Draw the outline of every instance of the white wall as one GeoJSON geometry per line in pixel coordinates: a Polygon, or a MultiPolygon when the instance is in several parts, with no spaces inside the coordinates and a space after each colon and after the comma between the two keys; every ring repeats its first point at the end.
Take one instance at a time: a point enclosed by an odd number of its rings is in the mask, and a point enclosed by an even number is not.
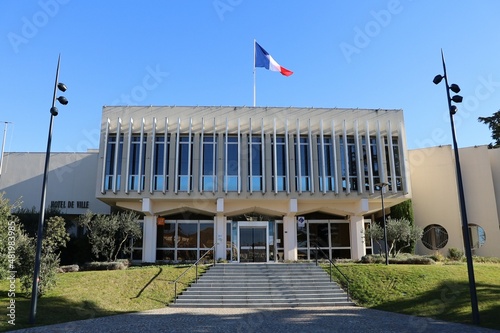
{"type": "MultiPolygon", "coordinates": [[[[95,213],[106,214],[110,212],[110,207],[95,198],[95,184],[98,155],[96,151],[86,153],[51,153],[47,185],[46,208],[50,207],[52,202],[57,202],[61,213],[68,214],[84,214],[88,209],[95,213]]],[[[13,203],[20,199],[24,208],[30,209],[34,207],[39,210],[41,198],[43,173],[45,161],[45,153],[12,153],[5,153],[2,174],[0,178],[0,191],[5,192],[5,196],[13,203]]]]}

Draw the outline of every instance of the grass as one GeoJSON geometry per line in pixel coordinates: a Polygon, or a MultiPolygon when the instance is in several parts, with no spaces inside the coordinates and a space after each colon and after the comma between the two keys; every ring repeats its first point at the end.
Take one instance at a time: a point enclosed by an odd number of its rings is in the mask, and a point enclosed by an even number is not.
{"type": "MultiPolygon", "coordinates": [[[[60,274],[55,288],[38,300],[36,319],[36,326],[52,324],[98,317],[122,313],[141,311],[164,307],[174,299],[174,286],[171,282],[186,270],[187,266],[166,266],[131,267],[126,270],[102,271],[89,271],[60,274]]],[[[1,311],[0,332],[15,329],[19,329],[33,326],[28,323],[31,299],[19,293],[19,282],[17,286],[17,291],[15,299],[16,309],[15,327],[9,324],[5,305],[9,304],[7,280],[1,280],[0,285],[0,297],[1,311]]],[[[194,280],[195,270],[191,269],[181,279],[177,287],[178,293],[194,280]]],[[[199,273],[205,269],[199,266],[199,273]]]]}
{"type": "MultiPolygon", "coordinates": [[[[338,264],[339,269],[350,279],[350,292],[352,297],[358,305],[376,309],[438,319],[446,321],[472,324],[471,305],[467,269],[467,265],[461,262],[456,264],[414,265],[353,264],[338,264]]],[[[488,263],[474,263],[474,269],[481,327],[500,329],[500,264],[488,263]]],[[[344,284],[339,273],[334,268],[331,273],[339,283],[344,284]]]]}

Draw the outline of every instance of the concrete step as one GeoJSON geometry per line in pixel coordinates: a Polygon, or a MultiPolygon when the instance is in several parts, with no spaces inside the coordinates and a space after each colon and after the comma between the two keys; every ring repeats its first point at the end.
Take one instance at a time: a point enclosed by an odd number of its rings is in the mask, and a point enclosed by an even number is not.
{"type": "Polygon", "coordinates": [[[344,291],[334,282],[330,282],[329,276],[322,268],[309,263],[305,264],[283,264],[266,263],[262,264],[219,264],[211,268],[185,291],[177,297],[176,303],[170,306],[183,307],[283,307],[354,305],[349,299],[344,291]]]}

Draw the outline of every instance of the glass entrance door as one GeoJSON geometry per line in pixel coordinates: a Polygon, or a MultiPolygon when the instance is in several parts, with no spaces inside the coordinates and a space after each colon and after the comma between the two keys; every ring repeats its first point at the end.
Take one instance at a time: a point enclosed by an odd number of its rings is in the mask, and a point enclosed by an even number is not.
{"type": "Polygon", "coordinates": [[[240,226],[239,231],[239,245],[240,243],[239,260],[241,262],[268,262],[267,252],[268,254],[267,233],[267,228],[264,226],[240,226]]]}

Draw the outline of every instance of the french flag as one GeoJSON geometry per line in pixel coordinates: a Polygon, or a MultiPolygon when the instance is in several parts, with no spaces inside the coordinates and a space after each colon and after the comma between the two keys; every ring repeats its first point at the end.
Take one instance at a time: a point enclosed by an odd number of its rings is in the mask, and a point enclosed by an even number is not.
{"type": "Polygon", "coordinates": [[[280,72],[283,76],[289,76],[293,74],[293,72],[279,65],[268,52],[261,47],[256,41],[255,43],[255,67],[263,67],[269,70],[274,71],[280,72]]]}

